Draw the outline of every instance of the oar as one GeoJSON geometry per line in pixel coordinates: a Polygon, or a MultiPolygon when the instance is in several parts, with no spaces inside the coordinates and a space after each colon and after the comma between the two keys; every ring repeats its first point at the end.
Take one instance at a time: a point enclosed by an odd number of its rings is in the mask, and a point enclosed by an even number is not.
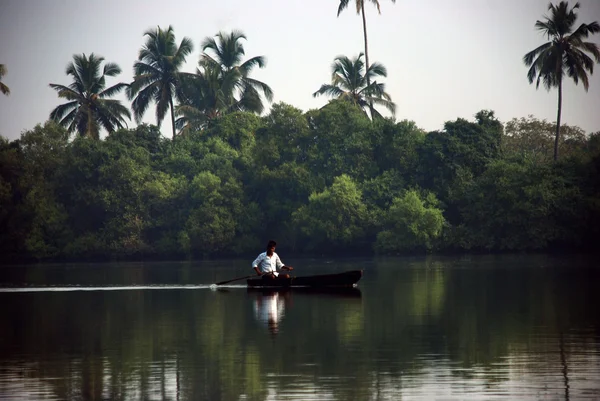
{"type": "Polygon", "coordinates": [[[235,278],[230,280],[219,282],[214,285],[222,285],[236,281],[244,279],[246,279],[254,277],[260,277],[256,274],[248,276],[247,276],[235,278]]]}

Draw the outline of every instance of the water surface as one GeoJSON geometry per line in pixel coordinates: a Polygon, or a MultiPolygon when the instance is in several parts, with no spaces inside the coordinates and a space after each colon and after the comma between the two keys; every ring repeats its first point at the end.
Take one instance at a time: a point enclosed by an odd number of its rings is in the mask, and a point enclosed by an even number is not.
{"type": "Polygon", "coordinates": [[[0,268],[0,399],[5,400],[390,400],[488,400],[492,399],[551,400],[600,399],[600,272],[592,260],[581,257],[504,255],[493,256],[326,260],[288,260],[297,275],[363,269],[365,273],[356,290],[341,292],[266,292],[246,290],[243,281],[215,289],[212,283],[252,273],[246,261],[17,266],[0,268]]]}

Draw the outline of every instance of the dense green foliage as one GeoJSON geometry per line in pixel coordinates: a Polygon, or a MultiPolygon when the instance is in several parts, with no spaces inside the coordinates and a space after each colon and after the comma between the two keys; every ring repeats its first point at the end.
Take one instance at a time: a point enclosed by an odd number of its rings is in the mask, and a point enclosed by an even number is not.
{"type": "Polygon", "coordinates": [[[13,142],[0,141],[0,252],[2,260],[66,258],[184,258],[255,253],[269,237],[278,239],[290,253],[395,253],[438,251],[495,251],[591,248],[600,223],[600,143],[598,133],[587,136],[576,127],[563,126],[566,151],[558,163],[552,163],[551,126],[534,118],[510,121],[505,129],[489,110],[477,113],[473,122],[462,119],[447,122],[443,131],[426,133],[411,122],[382,119],[371,122],[361,109],[345,101],[331,101],[325,108],[304,112],[286,104],[276,104],[265,118],[243,111],[224,114],[209,127],[168,141],[155,126],[141,125],[136,128],[116,130],[101,141],[79,136],[71,140],[66,130],[54,122],[39,125],[13,142]]]}

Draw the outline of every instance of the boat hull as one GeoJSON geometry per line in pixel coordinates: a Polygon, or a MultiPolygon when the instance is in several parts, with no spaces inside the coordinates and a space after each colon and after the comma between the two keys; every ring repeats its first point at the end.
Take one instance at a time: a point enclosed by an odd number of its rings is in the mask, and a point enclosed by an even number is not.
{"type": "Polygon", "coordinates": [[[292,277],[285,279],[278,278],[276,279],[266,278],[260,277],[247,279],[247,285],[250,287],[258,287],[267,288],[275,287],[279,288],[296,287],[326,288],[333,287],[352,287],[362,278],[363,272],[362,270],[354,270],[341,273],[320,275],[308,276],[292,277]]]}
{"type": "Polygon", "coordinates": [[[335,287],[296,287],[292,286],[286,287],[255,287],[247,286],[247,294],[257,294],[261,296],[271,296],[276,293],[281,294],[294,294],[294,296],[303,296],[335,298],[361,298],[362,296],[361,290],[356,286],[349,286],[343,287],[339,286],[335,287]]]}

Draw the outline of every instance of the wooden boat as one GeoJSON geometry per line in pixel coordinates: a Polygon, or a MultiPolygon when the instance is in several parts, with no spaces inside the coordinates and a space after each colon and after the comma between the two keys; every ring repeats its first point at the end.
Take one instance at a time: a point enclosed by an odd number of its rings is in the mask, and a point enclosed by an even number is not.
{"type": "Polygon", "coordinates": [[[292,277],[285,279],[276,278],[276,279],[261,277],[251,278],[247,279],[247,285],[250,287],[310,287],[314,288],[331,287],[352,287],[362,278],[363,272],[362,270],[354,270],[341,273],[308,276],[292,277]]]}
{"type": "Polygon", "coordinates": [[[303,296],[337,298],[361,298],[362,296],[361,290],[357,286],[335,287],[297,287],[293,286],[285,287],[255,287],[247,286],[247,294],[257,294],[260,296],[271,296],[276,293],[283,294],[291,293],[295,296],[303,296]]]}

